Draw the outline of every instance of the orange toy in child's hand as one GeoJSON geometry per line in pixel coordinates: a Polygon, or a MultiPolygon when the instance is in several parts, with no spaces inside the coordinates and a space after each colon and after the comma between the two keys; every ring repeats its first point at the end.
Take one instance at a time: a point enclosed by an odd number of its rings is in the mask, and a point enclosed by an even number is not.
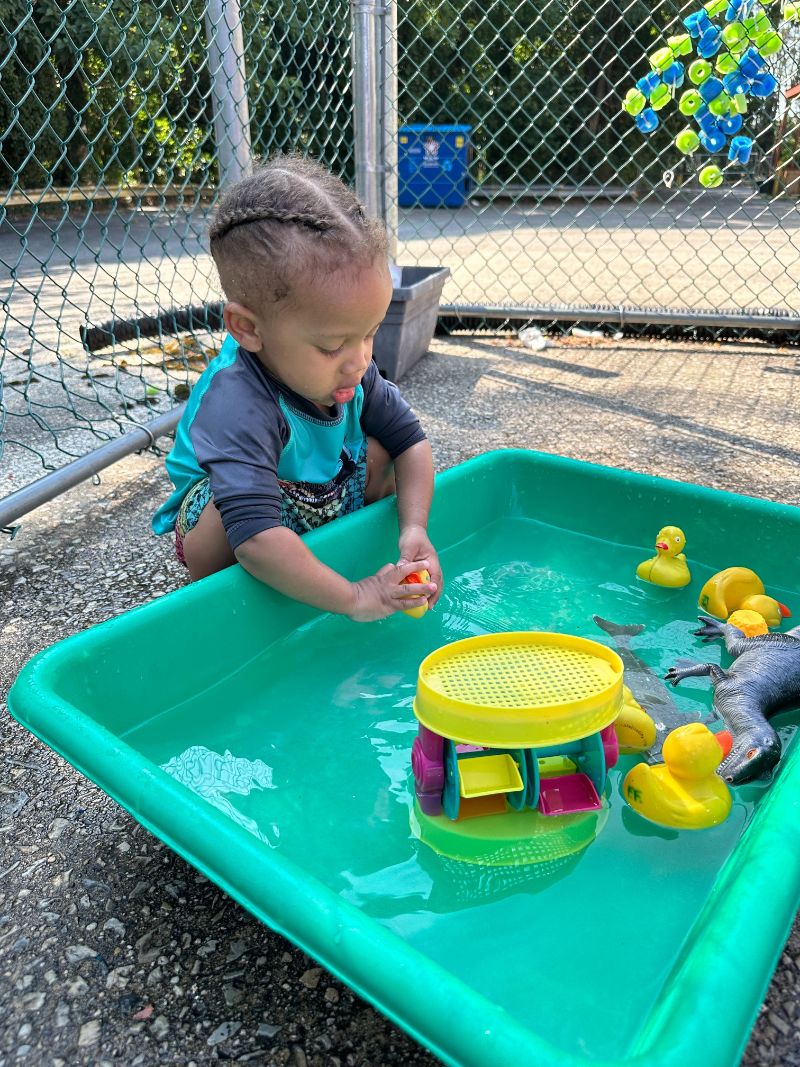
{"type": "MultiPolygon", "coordinates": [[[[400,585],[410,585],[423,584],[429,582],[431,577],[429,573],[425,568],[420,571],[411,573],[401,580],[400,585]]],[[[403,610],[404,613],[414,618],[419,618],[423,616],[428,609],[427,598],[425,603],[420,606],[403,610]]],[[[410,592],[409,596],[415,595],[410,592]]]]}

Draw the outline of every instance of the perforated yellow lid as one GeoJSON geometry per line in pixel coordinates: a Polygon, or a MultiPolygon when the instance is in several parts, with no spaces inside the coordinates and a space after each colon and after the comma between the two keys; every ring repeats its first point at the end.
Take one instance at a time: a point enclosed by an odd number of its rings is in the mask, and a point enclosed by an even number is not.
{"type": "Polygon", "coordinates": [[[514,632],[474,637],[452,643],[431,653],[420,665],[414,710],[420,722],[435,732],[461,742],[496,747],[538,747],[555,745],[588,736],[613,722],[621,707],[623,665],[617,653],[592,640],[556,633],[514,632]]]}

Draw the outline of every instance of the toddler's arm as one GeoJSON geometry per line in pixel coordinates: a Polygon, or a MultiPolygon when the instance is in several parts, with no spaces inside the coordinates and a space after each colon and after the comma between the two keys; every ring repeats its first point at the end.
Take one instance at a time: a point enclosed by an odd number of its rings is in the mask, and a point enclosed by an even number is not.
{"type": "MultiPolygon", "coordinates": [[[[422,606],[426,598],[435,596],[436,586],[433,582],[412,586],[417,596],[408,598],[409,587],[400,585],[401,580],[421,566],[419,562],[383,566],[376,574],[353,583],[324,564],[314,555],[298,535],[281,525],[259,533],[242,543],[235,551],[236,558],[250,574],[287,596],[325,611],[346,615],[356,621],[373,621],[410,608],[422,606]]],[[[424,564],[432,574],[430,563],[424,564]]]]}
{"type": "Polygon", "coordinates": [[[417,561],[419,567],[425,559],[425,567],[429,572],[437,591],[430,597],[429,606],[433,606],[439,599],[442,589],[442,572],[437,553],[427,535],[427,523],[433,491],[434,478],[432,453],[428,440],[422,440],[413,445],[394,459],[399,527],[400,531],[399,541],[400,563],[417,561]]]}

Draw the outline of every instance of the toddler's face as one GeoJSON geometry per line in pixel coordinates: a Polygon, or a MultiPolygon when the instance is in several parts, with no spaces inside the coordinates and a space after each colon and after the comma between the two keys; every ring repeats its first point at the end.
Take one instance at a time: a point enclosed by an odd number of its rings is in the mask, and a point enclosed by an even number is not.
{"type": "Polygon", "coordinates": [[[297,293],[264,324],[258,323],[258,333],[263,343],[258,357],[274,377],[321,408],[347,403],[351,399],[372,358],[372,340],[391,302],[392,286],[387,266],[381,263],[361,270],[336,272],[319,281],[305,293],[297,293]]]}

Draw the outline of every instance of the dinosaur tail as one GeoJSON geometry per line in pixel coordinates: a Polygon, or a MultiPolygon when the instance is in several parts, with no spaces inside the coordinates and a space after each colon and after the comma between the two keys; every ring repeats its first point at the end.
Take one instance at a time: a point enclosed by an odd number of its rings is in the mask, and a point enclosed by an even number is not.
{"type": "Polygon", "coordinates": [[[639,624],[625,625],[615,623],[605,619],[595,614],[592,617],[596,625],[610,636],[615,637],[627,636],[631,637],[636,636],[645,629],[644,625],[639,624]]]}

